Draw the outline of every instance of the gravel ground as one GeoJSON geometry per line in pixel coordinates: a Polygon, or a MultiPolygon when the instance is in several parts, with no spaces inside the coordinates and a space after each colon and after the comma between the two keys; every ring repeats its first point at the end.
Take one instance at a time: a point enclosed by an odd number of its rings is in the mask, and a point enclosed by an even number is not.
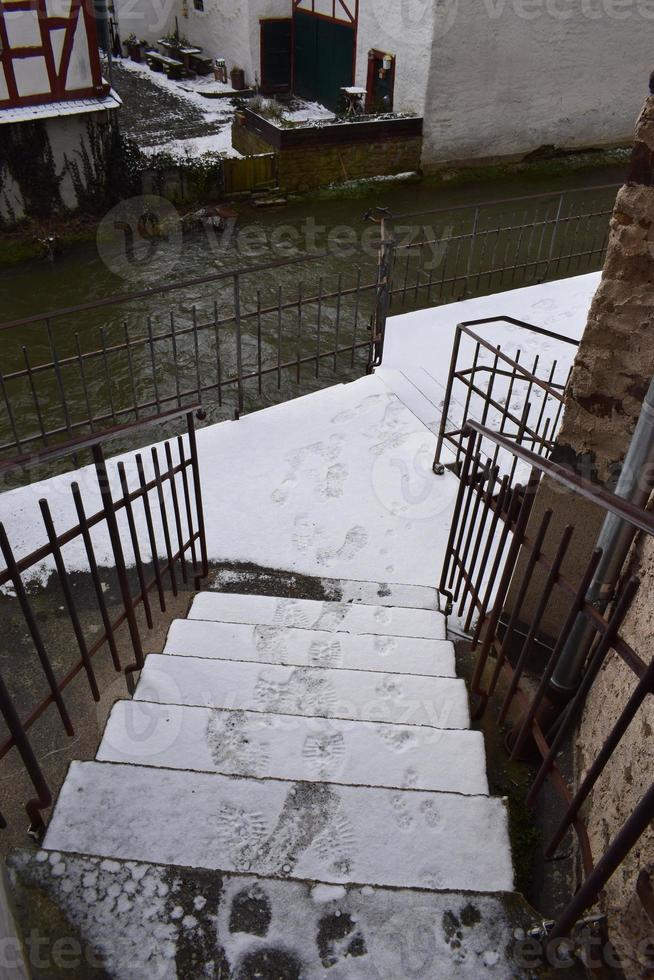
{"type": "Polygon", "coordinates": [[[121,112],[121,126],[125,135],[136,139],[143,148],[180,148],[180,143],[188,142],[189,150],[194,140],[201,139],[205,148],[206,138],[216,136],[216,149],[228,149],[231,144],[229,137],[234,108],[231,99],[209,99],[194,91],[185,91],[180,83],[171,82],[163,76],[153,73],[145,66],[137,66],[132,63],[115,61],[112,68],[113,86],[123,100],[121,112]]]}

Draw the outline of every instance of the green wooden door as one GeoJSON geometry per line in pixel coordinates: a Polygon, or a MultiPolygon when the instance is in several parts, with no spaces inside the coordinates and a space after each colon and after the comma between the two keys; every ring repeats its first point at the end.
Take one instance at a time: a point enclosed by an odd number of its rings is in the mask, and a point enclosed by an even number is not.
{"type": "Polygon", "coordinates": [[[266,94],[291,91],[292,29],[292,19],[286,19],[261,20],[261,89],[266,94]]]}
{"type": "Polygon", "coordinates": [[[319,102],[332,110],[336,109],[340,98],[340,89],[353,83],[355,40],[355,31],[351,25],[318,17],[304,11],[295,11],[294,19],[294,93],[303,98],[319,102]]]}

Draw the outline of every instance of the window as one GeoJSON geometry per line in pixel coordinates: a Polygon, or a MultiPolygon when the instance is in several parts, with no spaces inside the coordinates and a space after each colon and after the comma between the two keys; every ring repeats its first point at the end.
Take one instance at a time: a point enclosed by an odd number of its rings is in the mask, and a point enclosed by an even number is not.
{"type": "Polygon", "coordinates": [[[194,5],[194,9],[197,11],[203,12],[204,10],[204,0],[193,0],[194,5]]]}

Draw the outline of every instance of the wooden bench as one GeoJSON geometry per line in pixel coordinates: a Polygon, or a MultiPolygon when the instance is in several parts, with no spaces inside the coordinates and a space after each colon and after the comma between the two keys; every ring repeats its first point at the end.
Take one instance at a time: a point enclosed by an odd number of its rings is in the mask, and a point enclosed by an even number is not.
{"type": "Polygon", "coordinates": [[[213,69],[213,61],[211,58],[195,53],[188,54],[189,68],[194,71],[199,75],[204,76],[210,74],[213,69]]]}
{"type": "Polygon", "coordinates": [[[174,79],[181,78],[184,71],[184,66],[182,62],[161,54],[156,51],[150,50],[145,53],[146,62],[153,71],[159,71],[165,73],[169,78],[174,79]]]}

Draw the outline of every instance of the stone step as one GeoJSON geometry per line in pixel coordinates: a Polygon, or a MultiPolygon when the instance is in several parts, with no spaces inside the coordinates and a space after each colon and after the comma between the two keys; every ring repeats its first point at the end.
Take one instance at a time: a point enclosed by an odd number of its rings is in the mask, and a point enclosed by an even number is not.
{"type": "MultiPolygon", "coordinates": [[[[101,964],[102,975],[117,980],[216,977],[321,980],[468,980],[518,978],[534,972],[524,966],[534,962],[533,941],[526,934],[538,918],[518,894],[493,895],[451,891],[433,892],[351,885],[347,887],[180,868],[54,852],[22,850],[10,853],[7,863],[23,935],[38,934],[40,957],[49,957],[49,951],[70,948],[72,928],[85,960],[101,964]]],[[[101,976],[83,970],[74,976],[101,976]]],[[[566,980],[578,974],[566,968],[566,980]]]]}
{"type": "Polygon", "coordinates": [[[307,781],[327,780],[344,784],[452,792],[469,795],[488,795],[483,737],[480,732],[442,730],[423,727],[334,720],[242,711],[231,711],[123,700],[114,705],[96,759],[105,762],[118,762],[166,768],[307,781]]]}
{"type": "Polygon", "coordinates": [[[380,378],[384,383],[415,416],[433,433],[437,435],[443,410],[432,401],[435,395],[442,399],[445,393],[432,382],[433,391],[430,391],[427,381],[427,376],[419,368],[415,368],[410,372],[382,367],[375,369],[375,376],[380,378]]]}
{"type": "Polygon", "coordinates": [[[279,596],[288,591],[297,595],[299,589],[314,589],[323,593],[326,601],[331,601],[372,605],[405,607],[438,611],[440,607],[438,593],[435,588],[420,585],[362,581],[318,576],[302,576],[301,582],[293,573],[274,570],[267,571],[245,565],[226,564],[217,571],[209,581],[209,590],[243,593],[253,593],[279,596]]]}
{"type": "Polygon", "coordinates": [[[488,797],[249,778],[97,762],[73,762],[63,787],[44,841],[44,849],[163,864],[341,884],[348,883],[443,890],[508,891],[514,887],[504,803],[488,797]]]}
{"type": "Polygon", "coordinates": [[[466,687],[462,679],[419,675],[405,675],[334,668],[298,667],[180,657],[153,654],[147,657],[135,694],[135,699],[161,703],[335,718],[351,720],[388,722],[403,725],[423,725],[447,729],[464,729],[470,727],[466,687]]]}
{"type": "Polygon", "coordinates": [[[171,625],[163,653],[169,655],[303,666],[342,667],[349,669],[443,676],[455,676],[454,646],[450,641],[367,634],[337,633],[313,630],[263,625],[256,626],[200,620],[175,620],[171,625]]]}
{"type": "Polygon", "coordinates": [[[442,613],[431,610],[368,605],[364,604],[281,598],[260,595],[204,592],[195,596],[188,619],[260,625],[285,626],[326,631],[379,634],[436,639],[446,639],[446,621],[442,613]]]}

